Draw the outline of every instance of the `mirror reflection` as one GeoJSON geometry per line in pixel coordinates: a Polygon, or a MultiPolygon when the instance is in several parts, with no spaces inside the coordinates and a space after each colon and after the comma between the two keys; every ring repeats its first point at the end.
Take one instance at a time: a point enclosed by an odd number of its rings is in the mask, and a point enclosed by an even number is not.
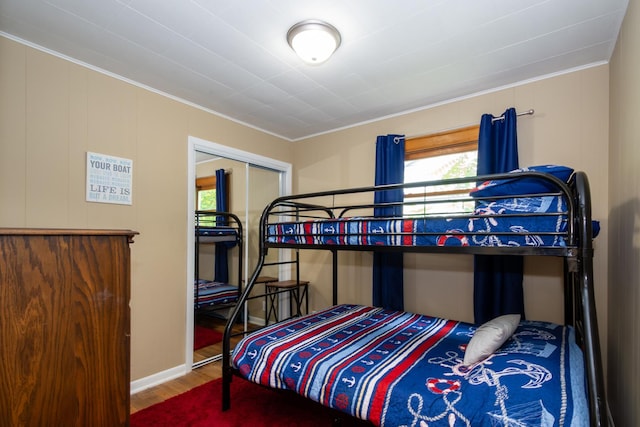
{"type": "MultiPolygon", "coordinates": [[[[202,152],[196,152],[195,240],[193,289],[194,293],[193,320],[194,339],[193,362],[194,368],[219,359],[222,351],[222,335],[226,321],[248,276],[252,273],[258,259],[258,224],[263,208],[272,200],[280,195],[281,181],[281,172],[255,165],[202,152]]],[[[260,298],[247,303],[244,319],[236,326],[240,330],[247,327],[248,323],[260,324],[264,322],[264,305],[260,298]]],[[[266,272],[278,278],[278,270],[266,272]]],[[[268,256],[278,258],[277,250],[268,256]]]]}

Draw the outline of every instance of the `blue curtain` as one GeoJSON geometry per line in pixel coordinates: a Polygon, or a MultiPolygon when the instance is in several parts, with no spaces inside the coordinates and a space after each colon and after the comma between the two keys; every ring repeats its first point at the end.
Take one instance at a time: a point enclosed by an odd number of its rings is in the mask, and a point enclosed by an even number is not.
{"type": "MultiPolygon", "coordinates": [[[[498,256],[476,255],[474,261],[474,314],[476,323],[480,324],[500,315],[520,313],[524,319],[524,306],[522,282],[523,260],[521,256],[498,256]]],[[[484,114],[481,119],[478,147],[478,156],[477,175],[506,172],[518,168],[517,136],[516,127],[516,113],[514,108],[508,108],[501,119],[494,120],[493,116],[489,114],[484,114]]]]}
{"type": "MultiPolygon", "coordinates": [[[[374,252],[373,265],[373,305],[387,309],[398,310],[403,310],[403,260],[402,253],[382,253],[374,252]]],[[[403,135],[377,136],[376,147],[376,160],[375,185],[404,183],[404,169],[405,139],[403,135]]],[[[378,191],[374,196],[375,203],[403,202],[403,189],[394,190],[378,191]]],[[[374,208],[374,215],[378,217],[387,217],[402,216],[402,206],[374,208]]]]}
{"type": "MultiPolygon", "coordinates": [[[[229,281],[228,254],[228,246],[224,243],[216,243],[215,248],[214,281],[228,283],[229,281]]],[[[216,172],[216,210],[222,212],[228,212],[228,201],[226,195],[226,187],[227,187],[225,171],[224,169],[218,169],[216,172]]],[[[223,226],[227,225],[226,217],[221,216],[216,216],[216,226],[223,226]]]]}

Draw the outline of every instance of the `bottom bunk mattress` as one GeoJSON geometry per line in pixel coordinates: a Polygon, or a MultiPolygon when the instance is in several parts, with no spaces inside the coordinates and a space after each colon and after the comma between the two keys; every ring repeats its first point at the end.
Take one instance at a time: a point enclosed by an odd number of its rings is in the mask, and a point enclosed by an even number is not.
{"type": "Polygon", "coordinates": [[[236,347],[232,356],[233,367],[246,379],[272,388],[287,389],[320,403],[381,426],[586,426],[589,422],[582,351],[576,346],[573,328],[544,322],[522,321],[509,340],[489,357],[469,367],[463,365],[464,351],[477,327],[470,324],[421,315],[356,305],[340,305],[319,312],[266,327],[244,338],[236,347]]]}
{"type": "Polygon", "coordinates": [[[195,302],[196,308],[201,308],[216,305],[235,303],[238,299],[238,287],[225,283],[198,279],[195,284],[195,302]]]}

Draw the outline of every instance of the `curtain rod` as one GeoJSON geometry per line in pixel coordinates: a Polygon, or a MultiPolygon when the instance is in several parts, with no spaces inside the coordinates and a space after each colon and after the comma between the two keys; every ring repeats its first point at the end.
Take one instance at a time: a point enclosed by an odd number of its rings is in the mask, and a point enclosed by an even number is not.
{"type": "MultiPolygon", "coordinates": [[[[530,109],[524,112],[516,113],[516,116],[531,115],[535,114],[534,113],[534,109],[530,109]]],[[[504,114],[500,116],[492,118],[492,123],[498,120],[500,120],[504,119],[504,114]]]]}

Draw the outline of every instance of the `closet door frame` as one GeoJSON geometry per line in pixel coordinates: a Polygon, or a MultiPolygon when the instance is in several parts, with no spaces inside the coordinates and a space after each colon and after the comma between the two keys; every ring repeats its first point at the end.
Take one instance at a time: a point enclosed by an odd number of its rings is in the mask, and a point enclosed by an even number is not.
{"type": "MultiPolygon", "coordinates": [[[[193,343],[194,321],[194,298],[193,287],[195,247],[195,207],[196,193],[195,189],[196,169],[196,152],[201,152],[245,163],[247,168],[252,165],[273,170],[280,173],[280,195],[290,195],[292,190],[292,164],[281,161],[198,138],[190,135],[188,139],[187,210],[187,274],[185,287],[186,291],[186,317],[185,362],[186,372],[191,371],[193,367],[193,343]]],[[[244,276],[248,277],[254,267],[245,262],[244,269],[244,276]]],[[[241,218],[244,222],[249,213],[245,211],[245,218],[241,218]]],[[[245,256],[248,246],[245,242],[245,256]]],[[[246,191],[247,198],[250,192],[246,191]]],[[[249,205],[247,200],[247,210],[249,205]]]]}

